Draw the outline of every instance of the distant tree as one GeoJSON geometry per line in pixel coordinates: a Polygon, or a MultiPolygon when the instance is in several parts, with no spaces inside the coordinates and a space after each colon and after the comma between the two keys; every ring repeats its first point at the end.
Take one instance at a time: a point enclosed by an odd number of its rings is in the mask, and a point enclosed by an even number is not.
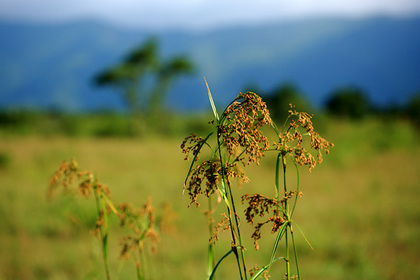
{"type": "Polygon", "coordinates": [[[161,65],[157,72],[157,80],[155,88],[151,97],[150,104],[150,108],[153,112],[157,112],[161,110],[161,107],[167,97],[167,93],[171,85],[175,79],[181,75],[186,74],[192,74],[194,69],[192,62],[185,56],[177,56],[168,60],[168,61],[161,65]]]}
{"type": "Polygon", "coordinates": [[[420,92],[416,94],[415,94],[411,97],[407,103],[406,108],[405,110],[408,117],[416,126],[420,127],[420,92]]]}
{"type": "Polygon", "coordinates": [[[329,114],[340,117],[346,117],[354,119],[359,119],[369,114],[372,110],[372,105],[370,101],[365,92],[358,88],[354,87],[342,87],[338,88],[332,92],[326,102],[326,109],[329,114]]]}
{"type": "Polygon", "coordinates": [[[293,104],[298,111],[304,111],[308,112],[311,111],[311,107],[309,103],[303,96],[303,95],[296,86],[292,83],[285,83],[278,86],[268,93],[269,94],[264,95],[264,99],[270,111],[271,116],[274,120],[279,121],[284,121],[288,114],[289,104],[293,104]]]}
{"type": "Polygon", "coordinates": [[[166,93],[174,79],[182,74],[191,74],[194,68],[192,62],[185,57],[179,56],[171,58],[167,61],[162,61],[158,54],[158,43],[156,39],[152,38],[147,41],[141,46],[132,50],[122,62],[101,72],[94,77],[94,82],[99,86],[112,86],[120,90],[122,96],[131,113],[137,113],[143,109],[148,109],[154,113],[160,110],[166,97],[166,93]]]}

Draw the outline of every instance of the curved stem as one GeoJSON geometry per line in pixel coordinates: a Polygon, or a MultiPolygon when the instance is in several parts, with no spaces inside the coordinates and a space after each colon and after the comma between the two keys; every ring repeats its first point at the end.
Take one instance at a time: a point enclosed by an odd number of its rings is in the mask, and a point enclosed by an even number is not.
{"type": "Polygon", "coordinates": [[[227,209],[229,217],[231,235],[232,237],[232,249],[234,253],[237,260],[237,263],[240,276],[240,279],[247,279],[247,273],[245,261],[245,257],[240,234],[239,223],[236,212],[235,207],[234,200],[230,184],[226,174],[225,166],[222,155],[221,146],[222,146],[220,137],[219,128],[217,134],[217,145],[218,145],[217,149],[218,151],[222,174],[222,184],[224,187],[223,191],[226,195],[226,197],[230,205],[231,206],[227,205],[227,209]],[[239,241],[239,244],[241,252],[241,259],[240,259],[237,251],[237,237],[239,241]],[[236,238],[235,234],[238,234],[236,238]]]}
{"type": "Polygon", "coordinates": [[[275,184],[276,188],[276,198],[279,205],[280,205],[280,167],[281,153],[279,153],[277,157],[276,164],[275,184]]]}
{"type": "MultiPolygon", "coordinates": [[[[283,178],[283,182],[285,197],[284,201],[285,217],[285,221],[290,221],[289,212],[288,196],[286,172],[286,159],[284,155],[282,155],[283,178]]],[[[289,250],[288,229],[292,228],[290,227],[290,222],[288,222],[287,228],[288,227],[285,232],[285,250],[286,266],[286,270],[287,280],[290,280],[290,265],[289,250]]]]}
{"type": "Polygon", "coordinates": [[[297,183],[295,198],[293,206],[291,212],[290,217],[291,219],[294,212],[297,202],[297,200],[299,196],[299,193],[298,195],[300,188],[300,178],[298,166],[295,162],[294,164],[296,169],[297,183]]]}
{"type": "Polygon", "coordinates": [[[244,272],[245,278],[246,280],[247,278],[247,271],[245,257],[244,248],[243,248],[241,235],[239,227],[239,221],[238,217],[236,213],[236,208],[234,203],[234,199],[231,187],[229,183],[228,184],[228,188],[229,190],[233,213],[234,220],[235,222],[236,230],[238,237],[238,239],[241,255],[242,264],[244,272]]]}
{"type": "Polygon", "coordinates": [[[106,208],[103,201],[101,199],[101,194],[98,194],[96,188],[94,188],[94,190],[96,205],[98,216],[99,218],[102,214],[103,216],[104,222],[104,226],[100,227],[100,231],[101,243],[104,266],[106,277],[107,280],[111,279],[109,268],[108,259],[108,248],[107,250],[108,242],[108,219],[106,211],[106,208]]]}
{"type": "Polygon", "coordinates": [[[216,271],[218,267],[221,263],[230,253],[234,252],[232,247],[232,249],[227,252],[217,263],[214,268],[209,277],[209,280],[215,279],[214,278],[214,276],[216,271]]]}
{"type": "Polygon", "coordinates": [[[291,231],[291,235],[292,239],[293,247],[295,259],[296,268],[297,272],[297,276],[298,278],[296,279],[300,280],[301,279],[300,276],[300,272],[298,262],[298,258],[297,253],[296,246],[294,238],[293,229],[291,225],[290,227],[291,231]]]}
{"type": "MultiPolygon", "coordinates": [[[[214,252],[213,243],[211,242],[209,242],[208,250],[208,254],[207,259],[208,259],[207,266],[207,277],[210,278],[210,274],[211,275],[214,268],[214,252]]],[[[208,222],[209,238],[211,239],[213,235],[213,227],[212,212],[213,212],[211,196],[209,196],[208,199],[208,222]]]]}

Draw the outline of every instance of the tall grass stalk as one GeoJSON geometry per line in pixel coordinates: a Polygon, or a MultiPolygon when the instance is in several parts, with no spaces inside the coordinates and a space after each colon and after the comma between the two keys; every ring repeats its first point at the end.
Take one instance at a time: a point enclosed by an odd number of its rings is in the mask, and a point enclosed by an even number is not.
{"type": "MultiPolygon", "coordinates": [[[[214,246],[213,244],[209,242],[208,246],[207,259],[207,278],[210,278],[212,272],[215,265],[214,254],[214,246]]],[[[212,214],[213,214],[213,210],[212,201],[211,197],[209,197],[208,202],[208,210],[206,214],[208,221],[208,225],[209,237],[210,239],[213,235],[213,228],[214,226],[212,214]]]]}
{"type": "MultiPolygon", "coordinates": [[[[215,194],[221,197],[226,207],[225,218],[208,232],[214,236],[209,240],[216,245],[219,231],[229,230],[231,238],[231,248],[220,259],[215,265],[208,261],[207,279],[213,279],[219,266],[229,255],[234,254],[240,280],[255,279],[262,275],[266,277],[272,265],[279,260],[285,260],[285,279],[300,279],[300,274],[293,227],[294,223],[292,217],[299,197],[303,195],[299,186],[299,167],[303,165],[309,166],[309,171],[322,161],[322,151],[328,153],[333,144],[320,137],[318,133],[314,131],[311,120],[312,116],[304,112],[297,112],[292,105],[289,111],[289,115],[280,131],[271,119],[266,105],[259,96],[251,92],[241,93],[228,105],[220,116],[217,111],[207,82],[206,83],[210,104],[215,118],[209,122],[214,126],[214,130],[205,137],[199,137],[192,133],[180,144],[187,161],[192,154],[192,160],[184,184],[183,192],[187,191],[191,200],[189,206],[195,205],[199,206],[198,198],[202,195],[208,198],[211,206],[211,197],[215,194]],[[254,240],[255,250],[259,249],[258,241],[261,237],[261,228],[266,224],[271,224],[271,232],[277,234],[268,263],[261,268],[248,271],[240,224],[240,215],[237,211],[236,203],[240,200],[235,194],[233,188],[234,178],[241,184],[249,181],[242,168],[252,164],[259,165],[259,160],[264,157],[266,152],[277,152],[277,157],[275,169],[275,198],[270,198],[261,194],[245,194],[240,197],[241,202],[249,205],[245,210],[245,220],[256,229],[251,236],[254,240]],[[292,158],[296,171],[297,185],[293,189],[288,185],[287,174],[287,160],[292,158]],[[270,129],[278,136],[272,145],[263,131],[264,126],[270,129]],[[211,154],[209,158],[201,161],[199,156],[204,148],[209,148],[211,154]],[[295,265],[297,275],[293,276],[291,270],[291,248],[295,257],[295,265]],[[284,240],[284,256],[276,257],[281,240],[284,240]],[[254,221],[254,217],[261,217],[270,216],[261,222],[254,221]],[[210,265],[214,266],[209,277],[210,265]],[[311,154],[317,151],[317,159],[311,154]],[[294,197],[294,201],[289,200],[294,197]]],[[[209,260],[215,256],[212,248],[208,253],[209,260]]]]}
{"type": "MultiPolygon", "coordinates": [[[[110,216],[113,214],[118,217],[121,227],[127,226],[132,233],[126,235],[121,238],[122,248],[120,256],[121,260],[129,259],[131,255],[135,261],[136,271],[136,276],[138,280],[146,279],[145,268],[151,264],[146,263],[147,255],[144,247],[147,240],[152,246],[152,251],[156,251],[156,243],[160,240],[154,228],[155,221],[154,214],[154,209],[151,203],[151,199],[140,208],[136,208],[130,203],[122,203],[117,206],[111,199],[110,191],[107,186],[99,182],[96,176],[89,172],[81,170],[74,159],[70,162],[63,161],[59,168],[53,176],[50,183],[49,195],[50,199],[58,186],[63,186],[66,194],[70,194],[78,192],[84,197],[89,198],[93,192],[95,200],[97,215],[96,227],[94,233],[99,237],[100,241],[105,274],[107,280],[112,280],[110,271],[108,249],[109,240],[110,216]],[[73,184],[76,179],[78,182],[78,189],[72,188],[73,184]]],[[[118,279],[123,266],[121,262],[117,270],[116,279],[118,279]]]]}
{"type": "Polygon", "coordinates": [[[94,193],[96,204],[97,214],[98,220],[102,218],[103,224],[99,228],[100,237],[101,241],[101,245],[105,272],[107,280],[110,280],[111,278],[109,266],[108,253],[108,245],[109,223],[108,214],[107,212],[106,205],[103,200],[101,196],[103,195],[99,193],[98,194],[96,186],[95,188],[94,186],[94,193]]]}

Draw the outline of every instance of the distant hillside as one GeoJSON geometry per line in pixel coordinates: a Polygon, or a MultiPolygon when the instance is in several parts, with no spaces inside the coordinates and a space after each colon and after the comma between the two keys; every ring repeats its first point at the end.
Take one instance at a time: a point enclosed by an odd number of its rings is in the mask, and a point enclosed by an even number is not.
{"type": "Polygon", "coordinates": [[[257,85],[265,91],[285,81],[294,82],[315,103],[320,105],[332,89],[345,85],[357,85],[365,90],[377,104],[405,101],[412,93],[420,91],[420,17],[398,18],[378,17],[358,20],[340,19],[317,19],[260,26],[227,28],[198,33],[180,32],[170,32],[151,34],[145,30],[129,30],[97,22],[84,21],[58,25],[27,25],[19,23],[0,22],[0,107],[60,108],[68,110],[121,109],[124,105],[112,89],[97,89],[91,83],[92,76],[105,67],[117,62],[132,48],[141,43],[152,34],[160,39],[163,56],[184,52],[197,64],[199,71],[194,77],[184,78],[175,85],[168,101],[168,107],[179,110],[201,109],[207,105],[203,75],[207,78],[217,103],[223,103],[232,98],[247,85],[257,85]]]}

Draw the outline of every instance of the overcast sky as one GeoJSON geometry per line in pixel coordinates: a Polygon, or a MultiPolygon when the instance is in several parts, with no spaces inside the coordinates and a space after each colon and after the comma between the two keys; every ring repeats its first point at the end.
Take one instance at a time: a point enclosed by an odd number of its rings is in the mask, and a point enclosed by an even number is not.
{"type": "Polygon", "coordinates": [[[183,28],[196,29],[235,24],[274,21],[300,17],[333,16],[349,16],[354,17],[370,15],[385,15],[402,16],[412,14],[420,14],[420,0],[273,0],[0,0],[0,19],[16,19],[30,21],[64,21],[83,18],[92,18],[110,21],[125,25],[159,29],[166,28],[183,28]]]}

